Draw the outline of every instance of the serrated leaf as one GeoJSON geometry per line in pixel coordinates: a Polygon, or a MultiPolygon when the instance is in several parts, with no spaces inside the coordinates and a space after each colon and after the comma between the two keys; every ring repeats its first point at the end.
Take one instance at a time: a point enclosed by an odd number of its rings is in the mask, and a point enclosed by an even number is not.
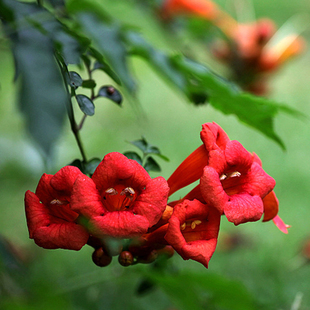
{"type": "MultiPolygon", "coordinates": [[[[215,74],[208,68],[200,64],[182,56],[172,57],[174,64],[178,69],[188,76],[188,79],[194,79],[200,89],[207,91],[209,98],[209,103],[215,108],[226,114],[234,114],[240,121],[245,123],[258,130],[279,144],[284,150],[285,147],[282,141],[274,131],[274,118],[279,111],[284,111],[293,115],[300,114],[296,111],[291,114],[291,109],[267,99],[260,97],[256,97],[247,93],[242,92],[232,84],[215,74]]],[[[190,92],[190,88],[185,89],[190,92]]],[[[187,93],[188,97],[191,93],[187,93]]]]}
{"type": "Polygon", "coordinates": [[[96,82],[92,79],[88,79],[90,80],[85,80],[82,82],[82,86],[83,88],[92,89],[96,87],[96,82]]]}
{"type": "Polygon", "coordinates": [[[91,99],[85,95],[79,94],[80,95],[76,95],[76,99],[80,108],[82,112],[89,116],[90,116],[94,115],[95,111],[95,106],[91,99]]]}
{"type": "Polygon", "coordinates": [[[82,86],[83,82],[83,80],[80,75],[76,72],[74,71],[70,71],[69,74],[70,82],[69,80],[69,85],[75,89],[76,89],[81,86],[82,86]]]}
{"type": "Polygon", "coordinates": [[[158,164],[152,157],[148,157],[145,164],[144,165],[145,170],[149,172],[150,171],[160,172],[161,170],[160,166],[158,164]]]}
{"type": "Polygon", "coordinates": [[[122,97],[119,91],[112,86],[104,86],[100,88],[98,92],[98,96],[107,98],[115,102],[119,105],[122,103],[122,97]]]}
{"type": "Polygon", "coordinates": [[[141,166],[142,164],[142,158],[135,152],[128,151],[128,152],[123,153],[123,156],[124,154],[127,158],[137,161],[141,166]]]}

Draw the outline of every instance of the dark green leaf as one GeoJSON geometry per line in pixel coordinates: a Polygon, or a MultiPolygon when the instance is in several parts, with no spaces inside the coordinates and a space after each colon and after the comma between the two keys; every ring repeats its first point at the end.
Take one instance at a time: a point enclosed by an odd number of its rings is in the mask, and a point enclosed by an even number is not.
{"type": "Polygon", "coordinates": [[[80,75],[77,72],[71,71],[70,70],[69,75],[70,78],[69,85],[75,89],[76,89],[81,86],[82,86],[83,82],[83,80],[80,75]]]}
{"type": "Polygon", "coordinates": [[[146,152],[148,145],[148,144],[145,138],[143,136],[141,139],[133,141],[130,141],[130,143],[134,145],[138,148],[144,153],[146,153],[146,152]]]}
{"type": "Polygon", "coordinates": [[[96,82],[94,80],[90,79],[89,80],[85,80],[83,81],[82,86],[83,88],[87,88],[92,89],[96,87],[96,82]]]}
{"type": "Polygon", "coordinates": [[[124,154],[127,158],[137,161],[141,166],[142,164],[142,159],[136,152],[132,152],[128,151],[130,152],[125,152],[124,154]]]}
{"type": "Polygon", "coordinates": [[[0,3],[0,12],[5,5],[6,10],[11,10],[14,14],[16,20],[7,20],[8,15],[4,16],[5,29],[10,37],[16,65],[20,81],[19,103],[22,111],[26,118],[26,126],[32,136],[46,154],[50,155],[52,145],[60,134],[66,111],[66,104],[68,97],[65,91],[62,78],[54,58],[54,49],[52,40],[35,27],[24,18],[27,16],[33,16],[39,14],[48,15],[47,11],[31,3],[23,3],[11,0],[7,0],[0,3]]]}
{"type": "Polygon", "coordinates": [[[79,94],[79,95],[76,96],[76,99],[82,112],[89,116],[90,116],[94,115],[95,111],[95,107],[94,104],[91,99],[84,95],[79,94]]]}
{"type": "Polygon", "coordinates": [[[107,63],[104,59],[102,55],[96,49],[92,48],[89,49],[89,54],[97,60],[94,64],[93,70],[97,70],[99,69],[103,71],[113,79],[116,83],[120,85],[122,84],[120,79],[119,78],[107,63]]]}
{"type": "Polygon", "coordinates": [[[160,172],[161,170],[160,166],[158,164],[152,157],[148,157],[145,164],[144,165],[145,170],[149,172],[150,171],[160,172]]]}
{"type": "Polygon", "coordinates": [[[94,11],[94,14],[81,12],[77,15],[78,21],[86,33],[93,39],[94,43],[105,58],[117,74],[121,80],[130,92],[134,92],[135,88],[135,83],[132,77],[129,72],[127,65],[126,56],[126,49],[122,41],[120,28],[117,24],[113,24],[108,22],[101,18],[94,11]]]}
{"type": "Polygon", "coordinates": [[[146,41],[142,38],[140,34],[132,31],[127,31],[124,35],[125,40],[129,47],[132,54],[137,55],[143,58],[149,62],[157,72],[170,82],[175,85],[180,89],[184,89],[186,85],[186,80],[184,75],[180,72],[175,67],[168,56],[164,53],[155,49],[146,41]]]}
{"type": "Polygon", "coordinates": [[[81,59],[82,59],[84,63],[87,68],[90,68],[91,64],[91,60],[89,56],[84,54],[82,56],[81,54],[81,59]]]}
{"type": "Polygon", "coordinates": [[[93,158],[87,162],[84,166],[85,166],[85,173],[91,175],[92,175],[101,161],[99,158],[93,158]]]}
{"type": "Polygon", "coordinates": [[[82,161],[80,159],[76,159],[74,160],[68,165],[73,166],[78,168],[82,171],[81,172],[85,173],[84,165],[82,161]]]}
{"type": "Polygon", "coordinates": [[[122,101],[122,97],[119,91],[112,86],[105,86],[101,87],[98,93],[98,96],[107,98],[115,102],[119,105],[120,105],[122,101]]]}
{"type": "MultiPolygon", "coordinates": [[[[207,94],[211,105],[225,114],[233,114],[237,116],[239,120],[253,127],[278,143],[284,149],[284,144],[274,131],[274,118],[279,111],[287,111],[283,106],[266,99],[260,97],[256,97],[242,92],[237,88],[212,72],[206,67],[198,63],[180,56],[172,58],[176,68],[188,76],[188,80],[194,79],[197,85],[195,89],[200,88],[202,92],[207,90],[207,94]]],[[[188,96],[191,96],[189,85],[186,89],[188,96]]],[[[296,110],[294,114],[298,113],[296,110]]],[[[294,109],[289,109],[289,111],[294,109]]]]}

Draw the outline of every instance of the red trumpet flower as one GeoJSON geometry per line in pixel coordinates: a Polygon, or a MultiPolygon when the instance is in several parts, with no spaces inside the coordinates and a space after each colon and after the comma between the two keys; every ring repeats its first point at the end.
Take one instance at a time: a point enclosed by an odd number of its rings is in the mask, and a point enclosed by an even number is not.
{"type": "Polygon", "coordinates": [[[78,250],[85,245],[88,239],[89,235],[83,226],[79,225],[77,221],[79,214],[75,212],[71,209],[72,190],[75,181],[77,177],[83,175],[78,168],[70,166],[65,166],[54,175],[44,174],[40,180],[35,193],[28,190],[25,195],[25,206],[28,229],[30,238],[34,239],[35,243],[43,248],[52,249],[60,248],[67,249],[78,250]]]}
{"type": "Polygon", "coordinates": [[[147,232],[147,230],[158,222],[166,206],[169,189],[166,180],[161,177],[152,179],[141,165],[119,153],[114,152],[106,155],[93,174],[92,178],[83,175],[76,180],[74,188],[74,197],[72,203],[72,209],[80,214],[89,221],[87,226],[92,235],[99,237],[108,236],[119,238],[128,238],[138,236],[147,232]]]}

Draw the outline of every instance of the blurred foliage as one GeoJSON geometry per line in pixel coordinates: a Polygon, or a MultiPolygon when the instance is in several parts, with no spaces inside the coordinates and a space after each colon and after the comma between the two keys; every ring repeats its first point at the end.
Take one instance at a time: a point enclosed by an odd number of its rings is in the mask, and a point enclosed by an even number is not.
{"type": "MultiPolygon", "coordinates": [[[[0,308],[7,309],[189,309],[281,309],[307,310],[310,306],[309,288],[310,266],[301,253],[302,244],[309,236],[309,143],[309,123],[293,120],[277,113],[287,108],[275,102],[285,102],[309,116],[309,52],[278,73],[271,82],[275,90],[269,100],[242,93],[207,67],[217,67],[212,60],[203,65],[176,52],[175,41],[159,26],[144,5],[137,7],[142,1],[96,1],[93,7],[90,2],[80,1],[81,9],[74,11],[75,1],[67,2],[72,19],[67,17],[61,0],[51,0],[47,11],[35,4],[20,4],[16,1],[0,1],[0,14],[5,17],[3,28],[14,52],[19,88],[12,88],[11,82],[13,62],[6,41],[1,40],[3,60],[1,73],[0,138],[1,158],[0,162],[1,228],[0,255],[0,308]],[[14,92],[19,94],[18,102],[25,114],[26,127],[45,151],[50,152],[57,136],[56,157],[52,172],[77,157],[77,148],[67,125],[60,135],[66,112],[64,102],[69,99],[54,56],[54,50],[61,52],[67,64],[75,64],[73,69],[81,74],[86,91],[94,89],[80,60],[91,62],[99,89],[105,85],[123,84],[124,88],[119,88],[124,97],[122,114],[117,105],[96,106],[96,114],[82,133],[88,153],[95,157],[87,162],[85,169],[91,174],[104,154],[111,151],[128,149],[126,141],[132,141],[143,134],[160,148],[171,162],[162,161],[162,175],[167,177],[182,160],[201,143],[199,139],[200,125],[207,121],[217,121],[233,139],[237,139],[261,157],[265,168],[277,181],[276,191],[280,201],[280,214],[292,227],[285,237],[270,223],[259,223],[234,227],[223,221],[218,249],[211,261],[209,271],[191,262],[184,263],[177,257],[172,259],[168,274],[163,275],[142,265],[126,269],[114,264],[109,268],[98,269],[91,261],[90,249],[84,248],[79,252],[57,250],[46,251],[37,247],[28,238],[23,206],[23,194],[28,189],[34,190],[39,177],[46,170],[23,132],[25,122],[13,106],[14,92]],[[116,64],[110,50],[105,50],[97,31],[90,29],[89,23],[103,26],[107,36],[117,45],[119,55],[123,55],[122,62],[116,64]],[[288,153],[283,153],[277,146],[246,126],[240,126],[234,117],[221,114],[234,115],[279,142],[274,126],[285,143],[288,153]],[[227,237],[233,230],[244,235],[247,242],[242,242],[237,246],[227,245],[227,237]],[[208,100],[210,105],[196,107],[184,104],[184,98],[173,93],[166,81],[180,90],[184,97],[197,104],[208,100]],[[145,278],[153,282],[153,288],[139,296],[136,289],[145,278]],[[143,110],[142,117],[129,104],[130,100],[140,101],[143,110]],[[11,11],[19,10],[17,28],[12,23],[11,11]],[[22,18],[29,12],[35,13],[31,18],[22,18]],[[83,18],[79,17],[86,7],[88,12],[83,18]],[[164,80],[153,74],[154,67],[164,80]],[[241,113],[248,109],[251,119],[241,113]],[[135,90],[133,99],[127,93],[135,90]],[[100,76],[98,71],[106,73],[107,77],[100,76]],[[137,59],[133,55],[143,58],[143,62],[137,59]]],[[[253,1],[258,15],[271,17],[281,24],[294,13],[310,10],[309,1],[274,0],[270,1],[253,1]]],[[[205,49],[187,38],[196,52],[208,60],[205,49]]],[[[79,158],[76,165],[85,165],[79,158]]],[[[225,1],[217,1],[223,8],[225,1]]]]}
{"type": "MultiPolygon", "coordinates": [[[[280,111],[297,114],[292,108],[285,107],[265,99],[243,94],[236,87],[219,76],[205,66],[181,55],[176,56],[167,54],[155,48],[141,37],[139,33],[108,15],[99,3],[86,1],[51,2],[54,10],[50,12],[39,3],[24,3],[13,0],[1,0],[0,5],[0,11],[5,33],[12,43],[12,49],[16,66],[16,78],[20,77],[20,85],[19,100],[21,109],[26,116],[28,130],[45,153],[50,155],[53,142],[60,134],[65,113],[65,107],[70,105],[69,95],[66,91],[62,81],[69,79],[67,65],[72,64],[80,64],[81,58],[90,64],[89,55],[99,62],[100,68],[113,78],[115,82],[120,83],[133,95],[136,91],[136,82],[128,67],[128,57],[134,55],[141,57],[174,86],[180,89],[189,100],[196,104],[202,104],[208,102],[225,114],[234,114],[243,122],[255,128],[277,142],[284,148],[284,144],[274,131],[274,117],[280,111]],[[55,53],[59,65],[62,69],[63,80],[58,71],[57,64],[54,59],[55,53]]],[[[91,116],[95,113],[93,99],[81,93],[75,96],[80,107],[85,114],[91,116]]],[[[86,81],[80,85],[93,90],[94,82],[86,81]]],[[[104,93],[101,87],[100,97],[104,93]]]]}

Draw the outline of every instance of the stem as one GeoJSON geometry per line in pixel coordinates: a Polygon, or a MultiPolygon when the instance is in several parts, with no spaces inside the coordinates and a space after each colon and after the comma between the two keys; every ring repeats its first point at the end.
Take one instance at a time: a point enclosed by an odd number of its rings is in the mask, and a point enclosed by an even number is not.
{"type": "Polygon", "coordinates": [[[66,65],[60,55],[56,54],[55,53],[56,59],[61,70],[68,96],[68,100],[66,101],[66,105],[69,121],[70,121],[71,129],[73,133],[75,138],[82,157],[83,162],[86,163],[87,159],[82,143],[79,132],[80,128],[78,126],[76,122],[71,98],[75,93],[74,88],[71,87],[71,92],[70,94],[69,89],[67,83],[66,76],[69,77],[69,73],[66,65]]]}
{"type": "Polygon", "coordinates": [[[83,126],[85,120],[87,116],[85,113],[82,118],[78,127],[79,130],[81,130],[83,126]]]}
{"type": "MultiPolygon", "coordinates": [[[[81,139],[80,140],[80,135],[79,131],[80,129],[75,120],[74,112],[73,110],[71,98],[68,100],[67,109],[71,127],[71,129],[73,133],[80,151],[82,158],[84,163],[88,162],[87,161],[86,155],[83,147],[81,139]]],[[[75,96],[75,92],[73,88],[71,88],[71,95],[74,94],[75,96]]]]}
{"type": "MultiPolygon", "coordinates": [[[[91,81],[92,78],[92,71],[88,65],[86,61],[84,61],[84,65],[85,65],[87,71],[88,77],[91,81]]],[[[83,126],[87,116],[88,115],[84,114],[79,124],[78,129],[81,130],[83,126]]],[[[93,89],[92,87],[91,92],[90,98],[92,101],[97,98],[97,96],[95,96],[94,88],[93,89]]]]}

